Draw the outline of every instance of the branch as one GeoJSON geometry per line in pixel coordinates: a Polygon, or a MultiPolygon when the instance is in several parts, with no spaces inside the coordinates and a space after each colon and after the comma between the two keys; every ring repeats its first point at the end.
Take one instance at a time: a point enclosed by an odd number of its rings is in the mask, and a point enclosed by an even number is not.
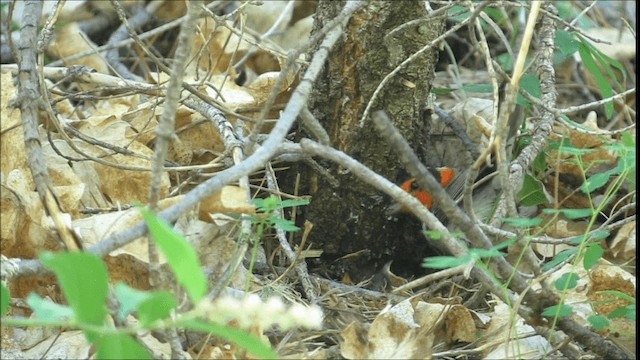
{"type": "MultiPolygon", "coordinates": [[[[227,184],[236,181],[241,177],[248,175],[264,166],[278,151],[289,130],[306,102],[312,87],[324,64],[330,50],[340,37],[348,19],[348,16],[342,20],[341,25],[331,30],[321,44],[303,77],[278,121],[261,148],[242,162],[230,168],[217,173],[216,176],[197,186],[184,196],[183,201],[158,214],[158,216],[169,222],[174,222],[177,218],[197,205],[202,198],[209,196],[218,191],[227,184]]],[[[88,249],[89,252],[102,256],[137,239],[147,233],[147,225],[142,222],[129,229],[111,236],[88,249]]],[[[46,273],[48,272],[42,265],[39,260],[24,260],[19,262],[19,267],[12,277],[20,277],[46,273]]],[[[353,13],[354,9],[361,7],[365,3],[360,1],[348,2],[343,11],[353,13]]]]}

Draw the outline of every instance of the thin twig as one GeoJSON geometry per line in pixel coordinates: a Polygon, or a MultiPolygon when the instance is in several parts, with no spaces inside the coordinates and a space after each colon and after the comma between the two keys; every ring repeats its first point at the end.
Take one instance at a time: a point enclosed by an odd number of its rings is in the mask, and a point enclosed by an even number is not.
{"type": "MultiPolygon", "coordinates": [[[[341,25],[328,32],[319,49],[314,55],[309,66],[278,121],[258,152],[252,154],[242,162],[228,169],[221,171],[214,177],[197,186],[184,196],[181,202],[159,213],[158,217],[172,223],[181,215],[196,206],[202,199],[218,191],[224,186],[263,167],[265,163],[278,153],[279,148],[308,98],[312,87],[327,58],[329,51],[341,35],[344,27],[349,18],[343,16],[341,25]]],[[[89,252],[102,256],[107,254],[111,251],[127,244],[146,234],[148,228],[144,222],[140,223],[126,230],[113,235],[89,248],[89,252]]],[[[19,277],[48,273],[39,260],[24,260],[19,262],[19,268],[12,276],[19,277]]],[[[349,2],[343,11],[351,13],[365,3],[362,2],[349,2]]]]}
{"type": "Polygon", "coordinates": [[[381,92],[383,87],[401,70],[410,63],[412,62],[422,54],[438,45],[440,42],[477,17],[484,8],[489,5],[490,1],[483,1],[474,12],[471,13],[469,17],[457,24],[447,31],[430,42],[425,46],[410,56],[401,63],[388,74],[386,75],[376,88],[366,106],[362,116],[359,121],[360,127],[363,127],[365,122],[368,117],[372,107],[376,101],[381,92]]]}
{"type": "MultiPolygon", "coordinates": [[[[293,250],[287,240],[285,232],[283,230],[276,228],[276,236],[281,247],[287,258],[290,262],[292,267],[294,267],[307,297],[312,303],[316,301],[318,297],[317,291],[311,282],[309,278],[306,262],[298,259],[299,254],[293,250]]],[[[268,187],[270,189],[275,193],[279,193],[274,172],[270,164],[268,162],[266,175],[268,187]]],[[[282,217],[284,215],[281,208],[277,216],[282,217]]],[[[300,247],[298,251],[302,251],[302,247],[300,247]]]]}
{"type": "MultiPolygon", "coordinates": [[[[316,52],[314,56],[314,61],[320,55],[323,60],[328,56],[328,52],[324,52],[329,49],[323,48],[329,36],[335,33],[336,29],[341,31],[355,11],[365,5],[365,1],[348,1],[338,16],[327,23],[321,30],[316,33],[306,42],[288,54],[285,66],[281,69],[279,77],[273,86],[258,116],[258,120],[249,136],[249,141],[248,146],[250,152],[255,143],[258,135],[261,131],[265,120],[283,86],[284,82],[298,58],[314,44],[324,37],[325,39],[316,52]]],[[[309,68],[312,68],[310,63],[309,68]]],[[[300,113],[299,110],[296,115],[300,113]]]]}

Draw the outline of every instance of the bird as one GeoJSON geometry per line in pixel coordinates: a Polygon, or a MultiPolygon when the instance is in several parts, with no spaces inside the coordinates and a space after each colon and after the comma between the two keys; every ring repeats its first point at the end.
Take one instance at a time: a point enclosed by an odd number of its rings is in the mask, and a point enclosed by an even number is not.
{"type": "MultiPolygon", "coordinates": [[[[423,205],[429,209],[433,209],[433,199],[428,192],[420,188],[416,178],[411,178],[403,183],[400,187],[405,191],[417,198],[423,205]]],[[[456,178],[456,172],[454,169],[447,167],[441,167],[433,169],[431,171],[442,187],[446,187],[456,178]]],[[[399,204],[393,203],[387,210],[387,214],[391,215],[395,215],[399,213],[409,213],[408,209],[399,204]]]]}
{"type": "MultiPolygon", "coordinates": [[[[402,183],[401,188],[415,197],[424,205],[430,210],[433,206],[433,199],[429,193],[421,189],[416,179],[417,178],[412,178],[402,183]]],[[[454,169],[447,167],[441,167],[435,169],[434,175],[439,182],[442,187],[446,187],[452,182],[456,175],[456,173],[454,169]]]]}

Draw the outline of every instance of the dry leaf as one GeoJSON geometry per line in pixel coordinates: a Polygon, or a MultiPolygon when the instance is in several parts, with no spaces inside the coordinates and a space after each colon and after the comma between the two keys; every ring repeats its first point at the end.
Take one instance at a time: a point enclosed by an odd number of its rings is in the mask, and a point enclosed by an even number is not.
{"type": "Polygon", "coordinates": [[[378,315],[367,331],[355,323],[350,324],[341,334],[344,341],[341,345],[341,355],[349,359],[431,359],[433,336],[430,328],[417,323],[414,318],[415,311],[411,302],[405,300],[378,315]]]}
{"type": "MultiPolygon", "coordinates": [[[[109,67],[105,59],[98,53],[97,53],[71,61],[66,61],[65,59],[73,55],[87,51],[96,49],[97,45],[91,41],[87,35],[82,32],[77,22],[71,22],[62,28],[57,30],[57,35],[48,47],[48,51],[51,56],[64,60],[66,65],[80,65],[92,68],[101,73],[106,74],[110,73],[109,67]]],[[[97,85],[86,83],[78,83],[79,87],[84,90],[93,89],[97,85]]]]}
{"type": "Polygon", "coordinates": [[[255,214],[255,206],[248,201],[247,194],[245,190],[237,186],[224,186],[220,191],[204,199],[200,205],[200,219],[204,221],[210,221],[212,213],[240,214],[255,214]]]}
{"type": "Polygon", "coordinates": [[[618,231],[615,237],[612,241],[609,250],[615,259],[625,261],[630,260],[636,257],[636,222],[633,221],[622,226],[618,231]]]}
{"type": "Polygon", "coordinates": [[[541,359],[552,347],[544,337],[538,335],[528,336],[536,332],[531,326],[525,324],[524,320],[516,314],[512,308],[503,303],[499,303],[494,308],[494,313],[485,332],[485,342],[484,359],[541,359]],[[516,339],[509,340],[514,337],[519,337],[516,339]]]}

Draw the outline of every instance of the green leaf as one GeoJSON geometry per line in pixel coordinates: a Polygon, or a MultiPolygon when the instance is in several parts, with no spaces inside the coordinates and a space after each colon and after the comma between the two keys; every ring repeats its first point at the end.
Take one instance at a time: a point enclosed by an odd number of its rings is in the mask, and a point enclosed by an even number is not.
{"type": "Polygon", "coordinates": [[[499,54],[496,58],[496,60],[502,69],[506,72],[511,72],[513,69],[513,57],[508,53],[501,53],[503,54],[499,54]]]}
{"type": "Polygon", "coordinates": [[[633,297],[627,294],[620,291],[614,290],[603,290],[596,293],[601,294],[613,296],[623,300],[628,301],[634,304],[636,303],[636,298],[633,297]]]}
{"type": "Polygon", "coordinates": [[[428,257],[423,260],[422,267],[427,268],[443,269],[450,268],[469,263],[473,259],[469,256],[460,257],[446,256],[435,256],[431,257],[428,257]]]}
{"type": "Polygon", "coordinates": [[[537,172],[542,172],[546,171],[547,167],[547,163],[546,158],[547,160],[547,155],[548,154],[543,151],[538,154],[534,160],[533,164],[532,165],[532,169],[537,172]]]}
{"type": "Polygon", "coordinates": [[[600,331],[610,326],[610,322],[609,321],[605,316],[599,315],[593,315],[588,317],[588,321],[592,328],[596,331],[600,331]]]}
{"type": "Polygon", "coordinates": [[[602,67],[610,78],[613,83],[622,90],[623,88],[618,78],[617,74],[613,72],[613,68],[618,70],[622,77],[622,81],[626,81],[626,72],[624,66],[618,61],[610,57],[601,51],[596,47],[588,40],[581,35],[580,34],[576,34],[582,44],[583,44],[589,49],[596,60],[602,67]]]}
{"type": "Polygon", "coordinates": [[[456,91],[458,90],[455,88],[447,88],[433,87],[431,91],[433,94],[438,95],[446,95],[456,91]]]}
{"type": "Polygon", "coordinates": [[[554,214],[559,213],[565,215],[569,219],[577,219],[591,216],[595,213],[593,209],[543,209],[543,213],[550,214],[554,214]]]}
{"type": "Polygon", "coordinates": [[[442,239],[442,232],[439,231],[427,230],[423,232],[425,236],[432,240],[438,240],[442,239]]]}
{"type": "Polygon", "coordinates": [[[148,299],[141,303],[138,309],[138,314],[142,325],[146,326],[150,325],[157,320],[165,319],[169,316],[172,310],[176,308],[177,302],[173,294],[167,291],[156,291],[151,293],[148,299]]]}
{"type": "Polygon", "coordinates": [[[585,270],[588,270],[595,266],[602,257],[605,251],[599,243],[590,244],[585,253],[583,262],[585,270]]]}
{"type": "Polygon", "coordinates": [[[578,49],[580,42],[576,40],[574,34],[570,32],[563,30],[556,30],[556,38],[555,40],[558,47],[564,56],[568,57],[575,53],[578,49]]]}
{"type": "MultiPolygon", "coordinates": [[[[615,168],[610,170],[595,174],[586,180],[586,181],[581,188],[582,192],[586,193],[590,193],[600,188],[608,183],[611,176],[618,174],[623,170],[618,166],[615,168]]],[[[620,161],[619,164],[623,164],[620,161]]]]}
{"type": "Polygon", "coordinates": [[[9,289],[5,286],[4,282],[0,282],[0,315],[4,315],[7,313],[10,306],[10,293],[9,289]]]}
{"type": "Polygon", "coordinates": [[[448,20],[456,22],[461,22],[467,19],[471,14],[468,9],[467,7],[462,6],[458,5],[454,5],[447,11],[448,19],[448,20]]]}
{"type": "Polygon", "coordinates": [[[267,344],[266,344],[259,338],[243,330],[238,329],[218,324],[206,322],[198,320],[190,320],[186,321],[180,322],[180,326],[201,332],[210,333],[214,336],[220,337],[235,343],[235,344],[249,352],[252,355],[259,358],[268,359],[274,359],[278,358],[278,354],[267,344]]]}
{"type": "Polygon", "coordinates": [[[309,204],[310,203],[309,199],[290,199],[288,200],[282,200],[280,206],[283,208],[301,206],[305,206],[309,204]]]}
{"type": "Polygon", "coordinates": [[[576,273],[568,272],[569,273],[565,273],[553,283],[557,290],[563,291],[575,288],[579,279],[579,277],[576,273]]]}
{"type": "Polygon", "coordinates": [[[309,204],[309,199],[297,199],[281,200],[277,197],[273,195],[263,199],[259,198],[253,199],[252,202],[256,207],[258,211],[263,212],[270,212],[281,209],[289,207],[302,206],[309,204]]]}
{"type": "Polygon", "coordinates": [[[584,234],[582,235],[581,235],[570,238],[569,243],[573,245],[580,245],[580,244],[588,239],[588,236],[587,238],[584,234]]]}
{"type": "Polygon", "coordinates": [[[273,216],[270,220],[271,223],[277,228],[283,231],[287,231],[292,232],[300,230],[300,228],[294,225],[294,224],[291,220],[283,219],[279,217],[278,217],[273,216]]]}
{"type": "Polygon", "coordinates": [[[518,195],[519,200],[522,206],[535,206],[548,203],[547,199],[544,192],[544,188],[541,182],[535,178],[528,174],[525,174],[523,186],[518,195]]]}
{"type": "Polygon", "coordinates": [[[589,234],[589,238],[594,241],[606,239],[610,235],[610,231],[606,230],[596,230],[589,234]]]}
{"type": "MultiPolygon", "coordinates": [[[[438,240],[442,239],[443,235],[443,233],[439,231],[425,230],[424,232],[423,230],[423,235],[431,240],[438,240]]],[[[455,238],[459,239],[464,238],[464,233],[460,231],[454,231],[449,233],[449,235],[455,238]]]]}
{"type": "MultiPolygon", "coordinates": [[[[40,254],[41,261],[45,267],[53,271],[57,277],[64,295],[68,303],[73,310],[77,322],[100,326],[104,325],[107,313],[105,304],[108,290],[108,275],[106,267],[100,258],[95,254],[80,252],[55,253],[45,252],[40,254]]],[[[98,334],[86,331],[85,333],[89,341],[93,342],[98,334]]]]}
{"type": "Polygon", "coordinates": [[[636,142],[634,138],[631,134],[630,132],[624,132],[621,137],[623,145],[627,147],[632,150],[635,150],[636,144],[636,142]]]}
{"type": "Polygon", "coordinates": [[[617,318],[625,318],[636,321],[636,304],[630,304],[630,305],[623,307],[618,308],[612,311],[608,316],[608,318],[612,319],[617,318]]]}
{"type": "Polygon", "coordinates": [[[73,318],[74,314],[73,310],[70,307],[54,303],[50,300],[41,298],[38,294],[32,293],[27,297],[26,302],[33,311],[38,319],[56,321],[67,320],[73,318]]]}
{"type": "Polygon", "coordinates": [[[560,212],[564,214],[568,219],[576,219],[593,216],[594,214],[594,210],[592,209],[561,209],[560,212]]]}
{"type": "Polygon", "coordinates": [[[510,246],[518,242],[518,238],[516,237],[514,237],[506,240],[493,246],[492,249],[498,250],[502,250],[506,249],[510,246]]]}
{"type": "MultiPolygon", "coordinates": [[[[548,141],[548,145],[547,145],[549,150],[554,150],[559,151],[564,148],[567,147],[572,146],[569,139],[567,139],[563,137],[562,139],[556,140],[551,139],[548,141]]],[[[568,119],[568,117],[564,116],[563,118],[571,123],[575,123],[568,119]]]]}
{"type": "Polygon", "coordinates": [[[503,220],[504,222],[509,224],[514,227],[523,228],[529,228],[540,225],[542,223],[542,219],[540,218],[504,218],[503,220]]]}
{"type": "Polygon", "coordinates": [[[466,92],[479,93],[489,93],[493,92],[493,86],[490,84],[471,84],[469,85],[465,85],[462,87],[466,92]]]}
{"type": "MultiPolygon", "coordinates": [[[[538,76],[534,73],[529,72],[523,75],[520,82],[520,87],[529,94],[533,97],[539,99],[541,96],[541,85],[538,76]]],[[[518,104],[520,105],[527,106],[531,103],[522,96],[523,95],[518,94],[518,104]]]]}
{"type": "MultiPolygon", "coordinates": [[[[608,80],[603,75],[600,69],[593,58],[590,50],[583,42],[579,46],[578,50],[585,67],[591,74],[595,80],[601,94],[601,98],[607,98],[613,96],[613,90],[608,80]]],[[[606,118],[610,119],[614,110],[613,102],[608,102],[604,105],[606,118]]]]}
{"type": "Polygon", "coordinates": [[[111,334],[103,336],[100,340],[99,339],[96,357],[98,359],[152,359],[152,357],[144,347],[138,343],[128,335],[124,334],[111,334]]]}
{"type": "Polygon", "coordinates": [[[572,249],[567,249],[562,251],[555,256],[551,261],[543,265],[542,269],[544,270],[542,271],[547,271],[559,264],[565,261],[569,258],[577,253],[578,249],[576,248],[570,248],[572,249]]]}
{"type": "Polygon", "coordinates": [[[585,241],[589,240],[592,241],[596,241],[606,239],[610,234],[610,232],[606,230],[597,230],[590,233],[585,234],[581,235],[571,238],[570,242],[568,242],[572,245],[579,245],[585,241]]]}
{"type": "Polygon", "coordinates": [[[150,235],[164,254],[178,281],[185,289],[189,295],[193,303],[197,303],[205,296],[207,287],[206,278],[202,270],[198,256],[195,250],[190,245],[183,236],[174,229],[165,221],[154,214],[146,208],[141,207],[140,210],[148,225],[150,235]]]}
{"type": "Polygon", "coordinates": [[[167,318],[173,309],[176,307],[177,303],[173,294],[165,291],[157,291],[153,292],[141,291],[130,287],[123,283],[117,283],[114,289],[114,292],[120,304],[120,308],[118,312],[118,317],[123,320],[128,315],[132,313],[137,312],[141,323],[146,326],[151,325],[154,321],[167,318]]]}
{"type": "Polygon", "coordinates": [[[279,206],[280,202],[280,200],[276,197],[272,195],[264,199],[260,198],[253,199],[252,201],[256,206],[257,210],[261,212],[270,212],[280,208],[279,206]]]}
{"type": "Polygon", "coordinates": [[[542,313],[542,316],[556,318],[554,317],[563,318],[569,316],[573,313],[573,309],[569,306],[565,304],[561,305],[559,305],[547,307],[542,313]]]}
{"type": "Polygon", "coordinates": [[[118,311],[117,316],[120,320],[124,320],[128,315],[138,311],[140,304],[149,298],[150,295],[149,292],[139,290],[132,288],[125,284],[119,281],[114,287],[114,292],[115,296],[120,304],[118,311]]]}
{"type": "Polygon", "coordinates": [[[559,17],[567,21],[571,21],[577,19],[576,27],[580,29],[586,30],[594,27],[598,25],[588,16],[580,16],[582,8],[577,7],[575,2],[568,1],[560,1],[553,5],[556,5],[559,17]]]}
{"type": "Polygon", "coordinates": [[[560,154],[565,155],[581,156],[587,154],[592,153],[596,150],[592,149],[579,148],[572,146],[574,145],[569,145],[565,143],[564,146],[560,147],[557,149],[560,154]]]}

